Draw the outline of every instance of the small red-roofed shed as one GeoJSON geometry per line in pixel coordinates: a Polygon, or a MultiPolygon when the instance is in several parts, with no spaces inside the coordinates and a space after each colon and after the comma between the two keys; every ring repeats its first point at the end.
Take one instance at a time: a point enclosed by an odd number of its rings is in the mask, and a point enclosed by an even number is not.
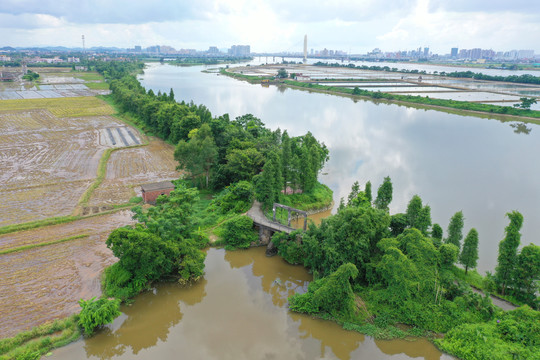
{"type": "Polygon", "coordinates": [[[150,183],[141,185],[142,193],[142,197],[145,203],[155,204],[157,198],[161,195],[169,195],[175,188],[174,184],[170,181],[161,181],[163,182],[150,183]]]}

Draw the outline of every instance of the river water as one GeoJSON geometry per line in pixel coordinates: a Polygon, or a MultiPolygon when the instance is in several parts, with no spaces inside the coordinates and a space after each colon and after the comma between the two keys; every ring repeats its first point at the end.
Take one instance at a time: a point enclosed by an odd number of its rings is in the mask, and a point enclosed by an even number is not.
{"type": "MultiPolygon", "coordinates": [[[[145,71],[142,82],[146,88],[168,92],[173,87],[177,99],[207,105],[214,115],[229,113],[231,118],[251,112],[272,128],[287,129],[292,136],[310,131],[330,148],[330,160],[319,179],[333,189],[335,203],[347,195],[353,182],[372,181],[374,193],[385,176],[391,176],[394,187],[394,198],[390,208],[392,213],[405,211],[407,203],[415,193],[432,207],[432,218],[446,229],[450,216],[459,209],[465,213],[465,232],[475,226],[480,234],[480,271],[493,270],[496,264],[497,244],[504,237],[505,213],[517,209],[525,216],[522,243],[537,242],[540,189],[536,185],[540,170],[536,156],[540,149],[540,131],[536,125],[528,125],[530,134],[516,133],[509,124],[495,120],[368,101],[353,101],[347,98],[282,88],[253,85],[215,74],[201,73],[202,67],[176,67],[154,64],[145,71]]],[[[132,306],[122,306],[123,315],[94,337],[54,351],[52,359],[166,359],[175,358],[200,359],[450,359],[426,340],[408,341],[403,340],[377,341],[358,333],[346,331],[336,324],[289,312],[287,308],[287,297],[296,292],[304,292],[311,277],[303,267],[287,265],[280,257],[265,258],[263,247],[246,251],[228,252],[221,249],[209,249],[206,261],[206,274],[200,282],[188,288],[173,284],[160,284],[154,290],[139,295],[132,306]]]]}
{"type": "Polygon", "coordinates": [[[215,360],[296,359],[390,359],[395,360],[421,358],[428,360],[452,359],[437,350],[431,343],[423,339],[412,341],[403,340],[379,341],[355,332],[344,330],[333,322],[314,319],[309,316],[289,312],[287,308],[287,297],[297,292],[305,292],[312,278],[303,267],[289,265],[278,257],[266,258],[264,248],[256,248],[245,251],[227,252],[222,249],[209,249],[206,261],[206,274],[203,280],[189,287],[183,287],[177,284],[160,284],[152,291],[139,295],[132,306],[122,306],[123,315],[112,324],[92,338],[74,343],[55,351],[51,359],[60,360],[99,359],[166,359],[215,360]]]}
{"type": "Polygon", "coordinates": [[[536,182],[540,177],[540,163],[536,157],[540,152],[540,128],[534,124],[527,124],[530,133],[516,133],[510,122],[504,123],[498,120],[361,100],[357,101],[337,96],[269,86],[254,85],[216,74],[202,73],[203,67],[178,67],[151,63],[141,78],[142,85],[154,91],[168,92],[173,88],[177,101],[184,100],[206,105],[214,116],[228,113],[232,119],[248,112],[258,117],[270,128],[287,129],[290,135],[303,135],[309,130],[330,149],[330,160],[318,179],[333,189],[336,206],[342,196],[346,198],[355,180],[362,185],[370,179],[374,194],[385,176],[390,176],[393,184],[393,200],[390,206],[391,213],[404,212],[410,199],[417,193],[430,206],[433,223],[439,223],[446,232],[449,220],[455,212],[462,210],[465,217],[464,236],[473,226],[479,231],[479,272],[493,271],[497,261],[498,243],[504,236],[504,229],[508,222],[505,213],[516,209],[524,215],[521,244],[535,243],[540,246],[540,240],[537,235],[540,231],[540,188],[536,182]]]}

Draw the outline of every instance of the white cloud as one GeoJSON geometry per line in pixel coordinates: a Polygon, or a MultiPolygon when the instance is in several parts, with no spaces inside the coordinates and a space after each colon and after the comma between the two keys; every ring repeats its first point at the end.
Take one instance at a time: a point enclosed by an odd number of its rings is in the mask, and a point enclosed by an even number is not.
{"type": "Polygon", "coordinates": [[[90,46],[107,46],[130,47],[137,45],[148,46],[157,44],[170,45],[177,48],[194,48],[202,50],[212,45],[225,48],[235,44],[250,44],[253,51],[301,51],[304,34],[308,34],[308,48],[331,49],[362,53],[378,47],[385,51],[408,50],[427,45],[435,52],[447,53],[451,47],[468,48],[479,47],[500,50],[531,48],[540,52],[536,34],[540,33],[540,2],[517,0],[512,2],[495,0],[486,1],[398,0],[339,0],[332,2],[316,0],[287,1],[283,0],[203,0],[195,2],[160,0],[151,1],[123,0],[114,1],[106,0],[3,0],[0,4],[0,46],[21,46],[50,45],[79,46],[81,34],[85,34],[90,46]]]}

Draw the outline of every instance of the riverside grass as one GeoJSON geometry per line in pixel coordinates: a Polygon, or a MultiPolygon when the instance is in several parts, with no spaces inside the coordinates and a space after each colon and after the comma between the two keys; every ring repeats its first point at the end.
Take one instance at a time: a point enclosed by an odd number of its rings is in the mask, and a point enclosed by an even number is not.
{"type": "Polygon", "coordinates": [[[0,360],[23,359],[39,359],[42,355],[47,354],[50,350],[64,346],[78,339],[82,335],[77,324],[78,315],[73,315],[69,317],[35,327],[30,330],[22,332],[11,338],[0,339],[0,360]]]}

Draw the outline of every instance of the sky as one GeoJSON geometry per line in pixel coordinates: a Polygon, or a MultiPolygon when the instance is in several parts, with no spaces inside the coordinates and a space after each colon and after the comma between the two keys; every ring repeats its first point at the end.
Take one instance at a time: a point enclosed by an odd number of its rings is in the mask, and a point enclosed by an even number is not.
{"type": "Polygon", "coordinates": [[[453,46],[462,49],[480,48],[507,51],[514,49],[531,49],[540,55],[540,0],[268,0],[67,0],[0,0],[0,46],[52,46],[81,47],[83,33],[87,48],[98,46],[129,48],[136,46],[168,45],[178,49],[207,50],[210,45],[224,50],[233,45],[251,45],[251,52],[302,52],[304,35],[308,35],[308,50],[340,50],[353,54],[362,54],[379,47],[382,51],[411,50],[428,46],[433,53],[447,54],[453,46]]]}

